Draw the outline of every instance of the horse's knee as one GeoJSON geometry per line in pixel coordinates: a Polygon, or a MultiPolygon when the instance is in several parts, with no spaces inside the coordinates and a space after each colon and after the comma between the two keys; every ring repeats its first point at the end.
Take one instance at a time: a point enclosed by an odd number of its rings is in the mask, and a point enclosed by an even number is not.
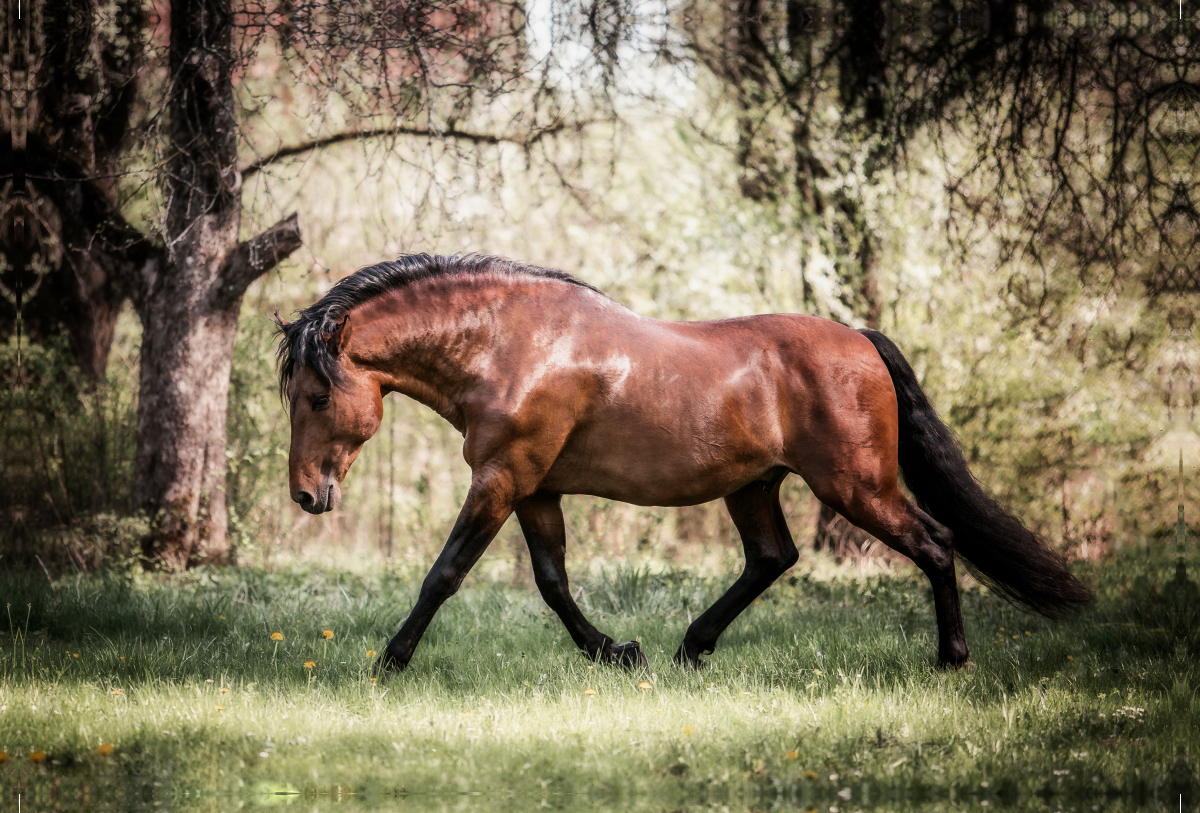
{"type": "Polygon", "coordinates": [[[773,552],[762,559],[769,571],[773,574],[773,578],[777,577],[795,565],[799,559],[799,552],[794,544],[787,544],[785,548],[773,552]]]}
{"type": "Polygon", "coordinates": [[[788,550],[784,552],[781,562],[781,567],[780,574],[785,572],[796,564],[799,560],[799,552],[795,546],[791,545],[788,550]]]}
{"type": "Polygon", "coordinates": [[[567,591],[566,577],[551,569],[535,568],[534,575],[536,587],[543,596],[550,597],[562,595],[567,591]]]}
{"type": "Polygon", "coordinates": [[[790,551],[761,555],[748,564],[747,574],[756,584],[765,589],[798,561],[799,554],[794,548],[790,551]]]}
{"type": "Polygon", "coordinates": [[[458,590],[466,574],[459,574],[443,569],[437,569],[429,573],[422,585],[421,592],[421,597],[443,601],[454,595],[458,590]]]}

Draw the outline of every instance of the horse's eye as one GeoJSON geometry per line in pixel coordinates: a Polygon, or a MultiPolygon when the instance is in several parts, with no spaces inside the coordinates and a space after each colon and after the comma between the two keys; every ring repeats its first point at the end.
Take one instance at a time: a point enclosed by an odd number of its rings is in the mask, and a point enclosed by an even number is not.
{"type": "Polygon", "coordinates": [[[327,395],[319,395],[312,399],[312,409],[315,411],[324,410],[329,404],[331,398],[327,395]]]}

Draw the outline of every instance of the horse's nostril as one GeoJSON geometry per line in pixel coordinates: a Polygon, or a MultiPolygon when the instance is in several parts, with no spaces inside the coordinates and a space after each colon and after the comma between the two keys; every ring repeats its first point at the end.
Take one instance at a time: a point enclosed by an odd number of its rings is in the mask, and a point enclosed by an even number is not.
{"type": "Polygon", "coordinates": [[[294,498],[301,508],[307,511],[311,511],[315,504],[315,498],[309,491],[301,490],[294,498]]]}

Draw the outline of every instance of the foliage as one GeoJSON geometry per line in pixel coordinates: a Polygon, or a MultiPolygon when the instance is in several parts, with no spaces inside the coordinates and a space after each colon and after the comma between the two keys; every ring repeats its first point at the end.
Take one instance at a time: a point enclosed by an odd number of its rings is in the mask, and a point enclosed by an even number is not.
{"type": "Polygon", "coordinates": [[[846,221],[834,228],[845,237],[865,236],[854,212],[858,202],[854,186],[821,187],[844,173],[846,164],[861,163],[869,179],[876,169],[902,166],[911,138],[934,137],[940,158],[955,168],[946,191],[953,224],[965,226],[962,245],[971,250],[980,223],[996,230],[1002,258],[1047,268],[1057,254],[1070,254],[1074,273],[1093,287],[1145,283],[1151,294],[1196,294],[1200,283],[1183,258],[1195,251],[1200,213],[1192,199],[1198,138],[1196,30],[1168,10],[1120,0],[1082,5],[1039,2],[966,6],[868,2],[803,6],[797,3],[750,0],[719,4],[694,0],[686,4],[679,59],[694,58],[720,79],[739,116],[738,152],[744,187],[753,198],[791,199],[800,216],[846,221]],[[830,109],[833,127],[819,120],[830,109]]]}
{"type": "Polygon", "coordinates": [[[266,805],[274,791],[297,792],[319,807],[335,786],[372,805],[411,795],[470,791],[526,808],[542,799],[552,807],[582,798],[633,809],[687,809],[712,802],[759,809],[773,805],[908,804],[970,800],[1022,807],[1080,802],[1130,810],[1198,789],[1197,763],[1190,739],[1197,726],[1195,582],[1170,578],[1176,563],[1157,546],[1085,572],[1098,588],[1098,604],[1081,617],[1057,625],[1024,615],[976,588],[966,591],[964,610],[975,667],[958,673],[933,670],[934,628],[927,586],[915,571],[863,578],[845,570],[822,579],[805,563],[740,617],[701,673],[667,665],[692,613],[713,600],[729,581],[680,570],[612,572],[581,581],[595,623],[619,639],[640,636],[652,666],[644,675],[593,665],[582,658],[533,590],[473,576],[437,617],[408,672],[372,683],[372,662],[419,588],[419,570],[372,565],[361,569],[317,563],[194,573],[186,577],[109,574],[48,582],[40,572],[5,572],[0,581],[11,618],[0,635],[0,746],[10,757],[0,768],[5,795],[19,782],[33,799],[52,784],[62,804],[87,789],[95,802],[143,794],[146,802],[187,810],[239,803],[266,805]],[[28,761],[34,749],[48,755],[39,765],[28,761]]]}
{"type": "MultiPolygon", "coordinates": [[[[244,560],[266,565],[279,552],[313,542],[377,550],[415,562],[428,562],[454,520],[469,479],[457,433],[426,409],[392,397],[379,435],[368,443],[346,480],[344,509],[317,519],[299,514],[285,490],[286,418],[274,396],[269,316],[309,304],[346,272],[404,251],[488,251],[574,272],[644,315],[675,319],[716,318],[771,311],[805,311],[856,325],[875,319],[909,356],[934,400],[969,452],[977,476],[1055,543],[1086,559],[1170,527],[1179,484],[1175,469],[1181,450],[1189,473],[1200,463],[1200,438],[1194,430],[1197,329],[1189,303],[1131,285],[1107,287],[1080,273],[1070,247],[1045,245],[1036,256],[1014,252],[1014,236],[1038,237],[1020,225],[1022,199],[998,195],[980,166],[976,130],[916,128],[917,101],[889,86],[874,87],[845,17],[825,17],[761,42],[792,71],[827,70],[820,82],[801,84],[736,71],[712,5],[700,3],[683,38],[645,38],[649,18],[554,4],[546,19],[555,41],[584,40],[573,83],[570,50],[545,50],[532,35],[540,24],[532,6],[528,59],[544,59],[529,94],[569,95],[582,130],[528,144],[516,137],[555,126],[547,111],[485,100],[490,85],[457,89],[479,123],[514,123],[494,144],[452,138],[435,143],[405,132],[314,145],[381,101],[351,90],[377,66],[380,42],[336,43],[366,59],[336,85],[318,84],[300,56],[319,39],[322,4],[296,5],[296,49],[281,47],[280,29],[237,29],[246,237],[295,208],[308,231],[302,256],[252,286],[244,303],[233,365],[226,488],[234,537],[244,560]],[[792,88],[806,118],[794,120],[787,105],[751,109],[737,100],[752,78],[768,96],[792,88]],[[953,217],[956,205],[985,198],[995,207],[1013,203],[1011,227],[953,217]],[[859,228],[870,234],[874,305],[865,308],[854,262],[862,260],[859,228]],[[860,129],[874,91],[892,93],[872,128],[860,129]],[[604,94],[617,118],[588,119],[592,92],[604,94]],[[809,64],[796,44],[837,56],[809,64]],[[771,195],[747,194],[747,171],[754,175],[771,195]],[[604,43],[635,42],[645,52],[613,50],[604,43]],[[903,139],[905,161],[882,158],[903,139]],[[799,153],[791,136],[800,123],[807,128],[799,153]],[[812,221],[821,199],[831,219],[812,221]],[[678,58],[651,64],[646,54],[678,58]]],[[[571,544],[611,563],[649,547],[668,562],[724,557],[737,545],[721,506],[676,510],[641,509],[575,497],[567,501],[571,544]]],[[[928,90],[940,69],[962,76],[1019,49],[1046,46],[1039,71],[1085,41],[1077,19],[1059,42],[1039,28],[1026,37],[1010,27],[984,33],[966,12],[951,19],[883,16],[897,26],[861,30],[905,54],[928,90]],[[927,54],[908,52],[935,24],[947,28],[927,54]],[[938,53],[958,61],[939,68],[925,63],[938,53]]],[[[131,218],[148,231],[161,204],[137,176],[121,180],[131,218]]],[[[808,540],[816,506],[803,485],[793,483],[786,507],[797,539],[808,540]]],[[[438,88],[406,76],[414,90],[390,100],[409,113],[438,88]]],[[[496,544],[521,574],[520,535],[510,523],[496,544]]],[[[771,13],[747,22],[777,29],[788,14],[810,13],[794,4],[769,4],[771,13]]],[[[52,477],[14,504],[39,506],[41,519],[52,519],[41,493],[56,494],[52,477]]],[[[127,501],[128,471],[117,466],[102,481],[127,501]]],[[[120,415],[132,427],[132,386],[123,368],[120,415]]],[[[136,345],[138,333],[126,315],[117,340],[136,345]]],[[[1162,46],[1156,17],[1137,31],[1162,46]]],[[[948,123],[961,101],[945,98],[939,115],[948,123]]],[[[89,463],[69,475],[81,480],[102,469],[89,463]]],[[[79,512],[124,510],[117,499],[79,512]]],[[[1185,478],[1183,498],[1194,500],[1200,487],[1185,478]]],[[[994,102],[1000,85],[975,88],[994,102]]],[[[1182,150],[1187,127],[1167,140],[1182,150]]],[[[104,443],[80,436],[73,448],[104,443]]],[[[412,33],[394,32],[406,48],[412,33]]]]}
{"type": "Polygon", "coordinates": [[[267,507],[269,496],[287,482],[287,449],[289,430],[286,413],[281,407],[277,390],[263,385],[274,376],[273,355],[268,351],[274,332],[274,324],[267,319],[253,317],[242,320],[234,349],[231,375],[226,450],[227,461],[226,488],[231,544],[234,557],[259,553],[259,540],[275,537],[273,522],[277,517],[267,507]]]}
{"type": "Polygon", "coordinates": [[[136,420],[135,399],[121,364],[113,364],[107,381],[101,384],[80,380],[65,341],[58,339],[43,344],[21,345],[15,338],[0,346],[0,443],[6,452],[0,457],[0,476],[6,484],[0,510],[0,548],[5,554],[31,561],[38,554],[48,564],[92,567],[104,554],[127,555],[136,550],[136,519],[122,519],[129,514],[134,429],[136,420]]]}
{"type": "MultiPolygon", "coordinates": [[[[1055,543],[1087,559],[1173,523],[1179,438],[1189,438],[1187,384],[1177,385],[1174,403],[1164,397],[1164,362],[1196,345],[1190,331],[1170,331],[1166,315],[1131,292],[1092,294],[1072,275],[1054,276],[1053,321],[1013,318],[1019,306],[998,269],[1000,247],[984,233],[967,260],[944,247],[946,169],[929,156],[926,166],[878,174],[879,184],[861,197],[879,229],[881,325],[912,360],[928,391],[964,444],[977,476],[1055,543]],[[1177,424],[1182,433],[1166,436],[1162,427],[1177,424]]],[[[773,311],[810,310],[855,324],[838,270],[819,252],[803,271],[813,300],[807,308],[802,299],[799,238],[775,207],[748,200],[739,193],[733,155],[680,119],[707,117],[710,132],[733,124],[708,108],[700,89],[677,109],[648,114],[620,134],[619,161],[590,161],[571,192],[546,183],[539,166],[524,170],[514,149],[502,187],[479,189],[442,166],[442,188],[458,215],[398,235],[363,215],[387,197],[386,184],[358,185],[348,178],[352,157],[326,156],[307,165],[293,183],[300,208],[331,225],[312,273],[292,266],[253,289],[242,323],[309,304],[345,271],[396,250],[486,250],[575,272],[642,314],[671,319],[715,318],[773,311]]],[[[421,406],[392,395],[380,434],[367,444],[345,481],[344,512],[304,524],[299,537],[378,547],[427,563],[452,523],[469,480],[457,432],[421,406]]],[[[583,498],[567,499],[571,544],[610,560],[625,558],[644,543],[666,560],[692,561],[737,544],[720,505],[694,510],[636,509],[583,498]]],[[[797,540],[809,539],[816,505],[798,482],[785,505],[797,540]]],[[[274,512],[276,528],[287,529],[298,515],[284,491],[281,471],[276,486],[255,508],[274,512]]],[[[262,359],[257,398],[272,412],[265,334],[246,330],[242,342],[262,359]]],[[[402,170],[407,155],[393,155],[367,173],[415,181],[425,169],[402,170]]],[[[521,541],[511,524],[495,546],[520,560],[521,541]]],[[[1197,449],[1184,444],[1187,467],[1195,466],[1197,449]]],[[[912,143],[913,155],[930,155],[921,141],[912,143]]],[[[598,138],[589,148],[603,154],[607,142],[598,138]]]]}

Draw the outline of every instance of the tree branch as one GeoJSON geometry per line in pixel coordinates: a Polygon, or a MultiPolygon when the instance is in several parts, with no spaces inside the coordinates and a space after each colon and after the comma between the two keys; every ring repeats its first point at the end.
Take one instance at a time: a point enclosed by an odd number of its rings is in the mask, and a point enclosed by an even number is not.
{"type": "Polygon", "coordinates": [[[221,283],[213,294],[213,305],[220,310],[229,307],[240,298],[251,283],[273,268],[302,245],[302,235],[297,213],[293,213],[250,240],[240,243],[228,260],[223,270],[221,283]]]}
{"type": "Polygon", "coordinates": [[[146,291],[144,270],[161,259],[163,246],[129,223],[122,214],[119,205],[96,177],[91,176],[65,157],[53,154],[39,139],[31,139],[26,155],[28,170],[26,177],[60,214],[66,239],[64,245],[69,251],[85,253],[104,268],[121,291],[130,295],[137,301],[146,291]]]}
{"type": "Polygon", "coordinates": [[[344,142],[399,135],[460,140],[478,144],[497,145],[503,143],[515,144],[523,148],[528,148],[544,137],[558,133],[567,128],[567,124],[560,122],[549,127],[539,130],[525,138],[519,138],[488,133],[479,133],[451,128],[441,131],[426,128],[395,126],[356,131],[349,131],[307,141],[291,146],[282,148],[253,162],[241,170],[243,180],[269,165],[290,157],[344,142]]]}

